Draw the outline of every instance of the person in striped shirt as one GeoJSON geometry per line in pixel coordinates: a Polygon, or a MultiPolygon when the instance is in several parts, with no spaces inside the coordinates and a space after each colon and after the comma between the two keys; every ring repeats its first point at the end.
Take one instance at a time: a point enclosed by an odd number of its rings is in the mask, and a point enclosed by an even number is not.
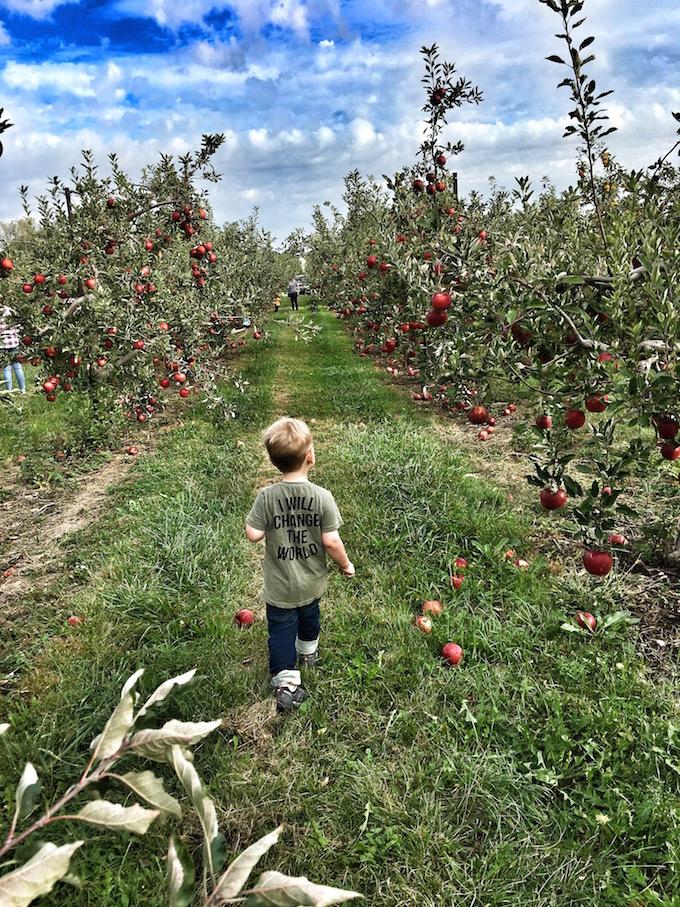
{"type": "Polygon", "coordinates": [[[18,325],[12,323],[12,312],[9,307],[0,304],[0,363],[3,369],[3,390],[13,391],[13,373],[16,378],[19,390],[22,394],[26,394],[26,386],[24,374],[21,363],[17,360],[20,342],[18,325]]]}

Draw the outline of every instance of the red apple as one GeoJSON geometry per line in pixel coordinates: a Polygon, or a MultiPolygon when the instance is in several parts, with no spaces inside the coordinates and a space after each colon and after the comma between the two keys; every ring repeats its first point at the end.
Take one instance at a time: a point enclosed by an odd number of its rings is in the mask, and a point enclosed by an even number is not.
{"type": "Polygon", "coordinates": [[[588,573],[595,576],[606,576],[612,570],[613,564],[613,558],[609,552],[599,549],[586,549],[583,554],[583,565],[588,573]]]}
{"type": "Polygon", "coordinates": [[[415,622],[418,629],[422,632],[428,634],[432,632],[433,626],[431,619],[425,615],[418,615],[415,622]]]}
{"type": "Polygon", "coordinates": [[[590,412],[595,413],[601,413],[605,411],[607,406],[607,397],[600,395],[594,395],[587,398],[585,402],[586,409],[590,412]]]}
{"type": "Polygon", "coordinates": [[[458,665],[461,661],[463,657],[463,649],[457,643],[449,642],[442,647],[441,654],[442,657],[449,665],[454,666],[458,665]]]}
{"type": "Polygon", "coordinates": [[[34,283],[37,285],[43,285],[46,280],[46,276],[41,273],[39,273],[34,276],[34,283]]]}
{"type": "Polygon", "coordinates": [[[431,297],[432,308],[436,310],[445,310],[450,307],[452,300],[450,294],[443,292],[438,292],[431,297]]]}
{"type": "Polygon", "coordinates": [[[454,566],[459,569],[465,569],[468,567],[468,563],[466,559],[462,557],[457,557],[454,562],[454,566]]]}
{"type": "Polygon", "coordinates": [[[142,340],[135,340],[132,344],[132,348],[135,350],[139,351],[143,350],[145,346],[145,342],[142,340]]]}
{"type": "Polygon", "coordinates": [[[459,590],[463,584],[465,577],[459,574],[454,574],[451,578],[451,585],[455,590],[459,590]]]}
{"type": "Polygon", "coordinates": [[[667,415],[653,415],[652,421],[656,428],[659,437],[664,440],[671,440],[677,436],[680,427],[677,421],[674,417],[667,415]]]}
{"type": "Polygon", "coordinates": [[[559,489],[554,491],[549,487],[545,487],[540,494],[540,502],[544,509],[551,511],[560,509],[564,507],[568,499],[567,492],[563,489],[559,489]]]}
{"type": "Polygon", "coordinates": [[[551,429],[553,425],[553,421],[550,415],[542,414],[537,417],[535,421],[536,427],[542,430],[547,430],[551,429]]]}
{"type": "Polygon", "coordinates": [[[81,624],[83,622],[81,617],[77,616],[71,616],[67,619],[67,623],[71,626],[77,626],[81,624]]]}
{"type": "Polygon", "coordinates": [[[571,430],[579,429],[585,425],[586,417],[582,411],[569,408],[565,414],[565,425],[571,430]]]}
{"type": "Polygon", "coordinates": [[[446,311],[436,309],[432,309],[427,313],[426,318],[427,323],[432,327],[439,327],[446,323],[447,319],[446,311]]]}
{"type": "Polygon", "coordinates": [[[594,632],[596,628],[597,624],[596,618],[590,612],[578,611],[575,616],[575,620],[578,625],[584,629],[594,632]]]}
{"type": "Polygon", "coordinates": [[[5,256],[0,262],[0,266],[3,270],[10,271],[14,269],[14,264],[12,260],[5,256]]]}
{"type": "Polygon", "coordinates": [[[468,419],[470,423],[477,425],[485,424],[488,420],[488,412],[484,406],[475,406],[470,409],[468,413],[468,419]]]}
{"type": "Polygon", "coordinates": [[[235,616],[235,621],[238,627],[249,627],[255,622],[255,616],[252,610],[246,609],[240,609],[235,616]]]}
{"type": "Polygon", "coordinates": [[[660,448],[662,456],[669,461],[675,461],[680,459],[680,445],[676,445],[675,441],[666,441],[660,448]]]}
{"type": "Polygon", "coordinates": [[[190,396],[190,390],[187,388],[182,387],[179,391],[179,395],[181,398],[186,399],[190,396]]]}
{"type": "Polygon", "coordinates": [[[623,547],[627,545],[628,541],[624,535],[620,533],[612,533],[609,537],[609,543],[614,546],[619,547],[623,547]]]}
{"type": "Polygon", "coordinates": [[[33,285],[29,283],[24,283],[22,286],[22,290],[25,294],[29,294],[32,293],[33,289],[33,285]]]}
{"type": "Polygon", "coordinates": [[[440,600],[427,600],[423,602],[422,610],[423,614],[431,614],[435,616],[441,615],[443,611],[443,606],[440,600]]]}

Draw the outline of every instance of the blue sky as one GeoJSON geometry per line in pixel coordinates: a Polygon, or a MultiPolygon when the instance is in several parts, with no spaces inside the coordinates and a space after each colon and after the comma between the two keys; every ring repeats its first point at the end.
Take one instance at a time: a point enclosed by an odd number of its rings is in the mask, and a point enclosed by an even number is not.
{"type": "MultiPolygon", "coordinates": [[[[66,173],[83,147],[92,148],[103,165],[113,149],[133,172],[163,151],[181,153],[198,144],[202,132],[223,131],[229,138],[217,161],[225,180],[210,192],[219,219],[241,218],[259,205],[263,224],[281,238],[296,225],[308,226],[314,203],[340,200],[343,174],[354,168],[380,176],[412,160],[420,137],[420,46],[438,42],[444,55],[484,91],[485,103],[464,112],[451,128],[451,138],[462,138],[467,148],[457,163],[462,191],[485,188],[490,175],[509,185],[517,175],[548,176],[560,187],[574,180],[573,146],[561,139],[569,95],[554,88],[560,73],[544,56],[559,49],[557,18],[536,0],[240,0],[228,3],[215,0],[89,0],[67,3],[51,0],[0,0],[0,104],[16,125],[6,136],[4,157],[0,159],[0,219],[19,216],[15,186],[26,182],[38,193],[49,176],[66,173]]],[[[675,129],[670,110],[680,110],[680,6],[676,0],[586,0],[597,57],[593,71],[601,86],[617,90],[608,107],[619,130],[610,141],[614,152],[626,165],[645,166],[671,145],[675,129]]]]}

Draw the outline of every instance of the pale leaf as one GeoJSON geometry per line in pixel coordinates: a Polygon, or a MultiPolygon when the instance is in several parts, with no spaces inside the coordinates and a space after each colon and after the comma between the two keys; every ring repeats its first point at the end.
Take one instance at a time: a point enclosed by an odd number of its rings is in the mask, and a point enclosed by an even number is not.
{"type": "Polygon", "coordinates": [[[259,861],[278,840],[282,831],[282,826],[262,838],[242,852],[231,864],[222,876],[215,889],[213,897],[217,898],[216,903],[221,903],[226,900],[234,898],[239,894],[244,887],[252,871],[259,861]]]}
{"type": "Polygon", "coordinates": [[[169,907],[187,907],[193,901],[195,872],[194,866],[186,848],[182,842],[171,836],[169,846],[167,859],[168,869],[168,885],[169,907]]]}
{"type": "Polygon", "coordinates": [[[137,804],[127,807],[104,800],[95,800],[85,805],[74,817],[95,826],[112,830],[120,830],[132,832],[138,834],[145,834],[152,822],[159,816],[159,811],[146,809],[137,804]]]}
{"type": "Polygon", "coordinates": [[[10,728],[10,724],[6,723],[2,723],[1,725],[0,723],[0,736],[1,736],[7,732],[10,728]]]}
{"type": "Polygon", "coordinates": [[[312,883],[305,877],[293,878],[275,871],[262,874],[256,887],[249,892],[245,903],[246,907],[258,907],[263,904],[272,907],[327,907],[363,897],[357,893],[312,883]]]}
{"type": "Polygon", "coordinates": [[[15,807],[17,815],[19,819],[24,818],[29,815],[33,808],[41,787],[36,770],[31,763],[27,763],[17,786],[15,801],[15,807]]]}
{"type": "Polygon", "coordinates": [[[204,862],[212,879],[215,873],[212,845],[220,836],[214,803],[205,793],[200,779],[194,766],[187,760],[179,746],[173,746],[171,752],[171,761],[180,782],[189,796],[195,809],[202,827],[204,836],[204,862]]]}
{"type": "Polygon", "coordinates": [[[182,816],[181,807],[177,800],[165,791],[162,780],[148,770],[140,773],[130,772],[122,776],[116,775],[110,775],[127,786],[139,797],[165,814],[174,816],[180,820],[182,816]]]}
{"type": "Polygon", "coordinates": [[[195,744],[218,728],[222,723],[220,719],[210,722],[183,722],[174,719],[167,722],[161,728],[138,731],[131,740],[131,745],[135,754],[160,762],[170,762],[170,751],[173,746],[187,747],[195,744]]]}
{"type": "Polygon", "coordinates": [[[132,692],[138,681],[144,673],[144,669],[139,669],[128,678],[121,691],[121,700],[123,700],[128,694],[132,692]]]}
{"type": "Polygon", "coordinates": [[[70,861],[74,853],[85,842],[80,841],[59,847],[51,843],[44,843],[36,854],[22,866],[0,878],[0,904],[4,907],[27,907],[34,899],[51,891],[56,883],[68,874],[70,861]]]}
{"type": "Polygon", "coordinates": [[[114,710],[101,735],[93,743],[95,752],[93,759],[98,760],[104,760],[115,754],[119,749],[134,724],[133,710],[134,706],[132,694],[128,691],[114,710]]]}
{"type": "Polygon", "coordinates": [[[169,694],[171,693],[175,686],[182,686],[191,682],[196,674],[196,669],[192,669],[184,674],[177,676],[166,681],[159,686],[150,697],[138,713],[138,718],[146,714],[152,707],[166,699],[169,694]]]}

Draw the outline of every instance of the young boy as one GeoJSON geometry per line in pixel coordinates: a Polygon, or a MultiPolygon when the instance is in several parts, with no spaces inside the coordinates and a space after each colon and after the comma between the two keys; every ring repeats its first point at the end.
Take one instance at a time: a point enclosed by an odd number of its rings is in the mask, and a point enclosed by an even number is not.
{"type": "Polygon", "coordinates": [[[282,474],[282,480],[260,491],[246,520],[246,536],[252,542],[266,541],[264,568],[264,598],[266,605],[269,634],[269,666],[278,710],[286,712],[296,708],[306,699],[306,692],[301,684],[300,668],[312,667],[317,663],[320,626],[320,599],[326,590],[328,580],[327,555],[336,563],[344,577],[354,576],[355,569],[348,557],[338,531],[342,524],[342,519],[332,493],[308,481],[308,475],[316,462],[311,431],[303,421],[282,417],[264,432],[264,443],[272,463],[282,474]]]}

